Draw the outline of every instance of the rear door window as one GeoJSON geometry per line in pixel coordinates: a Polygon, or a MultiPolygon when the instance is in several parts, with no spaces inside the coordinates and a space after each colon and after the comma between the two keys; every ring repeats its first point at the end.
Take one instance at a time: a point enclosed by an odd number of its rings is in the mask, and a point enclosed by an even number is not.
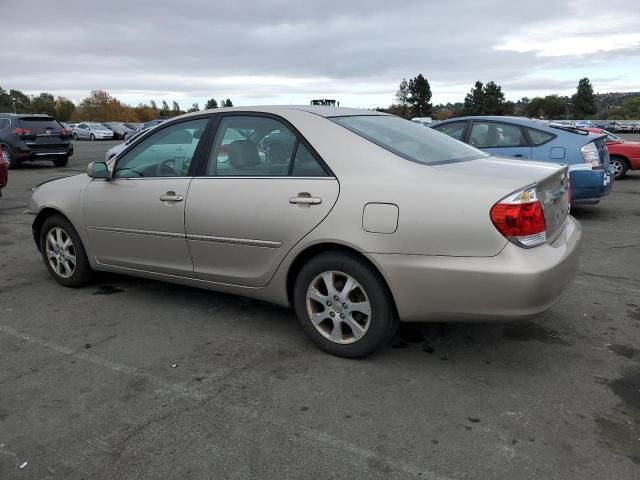
{"type": "Polygon", "coordinates": [[[483,122],[474,121],[469,138],[469,143],[475,147],[480,148],[516,147],[526,145],[520,126],[505,123],[495,122],[483,122]]]}

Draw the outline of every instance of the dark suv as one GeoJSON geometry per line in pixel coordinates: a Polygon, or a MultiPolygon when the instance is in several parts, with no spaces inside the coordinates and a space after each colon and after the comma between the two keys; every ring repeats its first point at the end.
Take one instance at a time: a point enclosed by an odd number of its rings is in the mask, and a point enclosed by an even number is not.
{"type": "Polygon", "coordinates": [[[3,157],[8,164],[9,169],[16,168],[21,162],[40,160],[51,160],[58,167],[66,166],[69,158],[73,153],[73,145],[70,139],[71,131],[65,128],[56,120],[48,115],[32,114],[16,114],[0,113],[0,149],[3,157]]]}

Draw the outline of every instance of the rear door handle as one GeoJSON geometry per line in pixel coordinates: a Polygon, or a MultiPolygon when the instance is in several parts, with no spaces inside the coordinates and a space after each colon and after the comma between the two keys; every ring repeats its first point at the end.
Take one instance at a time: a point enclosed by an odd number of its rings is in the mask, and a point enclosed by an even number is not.
{"type": "Polygon", "coordinates": [[[293,204],[312,205],[320,204],[322,202],[321,198],[313,197],[309,197],[303,196],[301,197],[292,197],[289,199],[289,203],[293,204]]]}
{"type": "Polygon", "coordinates": [[[174,191],[169,191],[165,194],[159,197],[160,201],[167,202],[179,202],[183,201],[183,196],[179,195],[176,195],[174,191]]]}

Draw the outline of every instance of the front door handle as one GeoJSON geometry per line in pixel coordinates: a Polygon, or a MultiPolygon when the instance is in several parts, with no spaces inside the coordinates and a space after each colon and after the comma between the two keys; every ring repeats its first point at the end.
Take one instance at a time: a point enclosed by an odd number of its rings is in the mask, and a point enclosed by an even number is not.
{"type": "Polygon", "coordinates": [[[176,195],[174,191],[169,191],[165,193],[167,194],[162,195],[159,197],[160,201],[167,202],[179,202],[183,201],[183,196],[179,195],[176,195]]]}
{"type": "Polygon", "coordinates": [[[316,205],[321,203],[322,202],[321,198],[306,196],[300,196],[298,197],[292,197],[289,199],[289,203],[293,204],[310,205],[316,205]]]}

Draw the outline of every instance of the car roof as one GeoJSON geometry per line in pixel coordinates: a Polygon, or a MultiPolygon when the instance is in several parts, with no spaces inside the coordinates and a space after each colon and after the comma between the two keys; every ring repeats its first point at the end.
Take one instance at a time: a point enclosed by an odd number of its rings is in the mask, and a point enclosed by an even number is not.
{"type": "Polygon", "coordinates": [[[259,106],[241,106],[212,109],[189,113],[185,116],[194,116],[205,113],[243,112],[254,112],[278,114],[282,115],[288,112],[303,111],[327,118],[346,116],[362,116],[366,115],[375,116],[390,116],[387,113],[364,109],[340,107],[314,106],[306,105],[263,105],[259,106]]]}
{"type": "Polygon", "coordinates": [[[27,117],[31,118],[36,117],[40,117],[44,119],[51,119],[55,118],[50,115],[46,114],[24,113],[19,114],[9,113],[0,113],[0,115],[13,117],[16,118],[22,118],[27,117]]]}
{"type": "Polygon", "coordinates": [[[440,123],[455,121],[468,120],[476,120],[499,121],[513,123],[530,126],[548,126],[550,122],[546,120],[537,119],[524,117],[510,116],[464,116],[462,117],[457,117],[451,118],[444,120],[440,123]]]}

